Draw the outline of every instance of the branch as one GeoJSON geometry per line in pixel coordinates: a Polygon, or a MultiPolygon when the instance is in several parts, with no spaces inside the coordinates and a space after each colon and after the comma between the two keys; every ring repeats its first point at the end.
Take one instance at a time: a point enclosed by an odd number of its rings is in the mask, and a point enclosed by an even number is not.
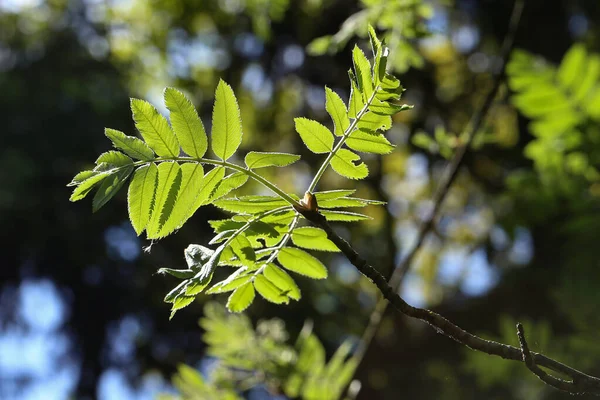
{"type": "MultiPolygon", "coordinates": [[[[465,156],[476,134],[480,129],[492,105],[502,81],[509,55],[512,50],[524,5],[524,0],[516,0],[512,11],[507,35],[503,42],[500,56],[502,61],[500,68],[496,75],[493,86],[482,105],[473,116],[470,123],[466,140],[458,149],[443,175],[442,181],[432,198],[433,208],[427,217],[420,225],[414,244],[397,268],[395,268],[390,279],[389,284],[395,293],[398,290],[416,255],[421,248],[426,237],[434,227],[435,221],[438,217],[442,205],[451,186],[456,178],[465,156]]],[[[380,299],[372,312],[367,326],[355,353],[355,357],[360,363],[379,327],[388,304],[385,299],[380,299]]]]}
{"type": "Polygon", "coordinates": [[[305,209],[300,211],[305,218],[325,231],[327,236],[359,271],[375,284],[386,300],[399,312],[409,317],[418,319],[429,324],[438,332],[474,350],[511,360],[525,362],[533,373],[545,382],[557,388],[573,394],[589,394],[600,395],[600,378],[593,377],[541,354],[529,351],[522,335],[521,348],[481,338],[466,331],[440,315],[430,310],[411,306],[402,299],[387,282],[384,276],[379,273],[375,268],[367,263],[354,249],[351,245],[334,231],[323,215],[317,212],[305,209]],[[572,381],[565,381],[552,377],[541,370],[536,366],[541,366],[570,377],[572,381]]]}

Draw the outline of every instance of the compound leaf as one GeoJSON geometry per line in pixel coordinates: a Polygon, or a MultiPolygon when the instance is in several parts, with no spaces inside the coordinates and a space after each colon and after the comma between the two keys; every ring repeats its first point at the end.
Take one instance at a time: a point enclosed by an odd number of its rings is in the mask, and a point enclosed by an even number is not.
{"type": "Polygon", "coordinates": [[[156,192],[155,203],[151,217],[146,229],[148,239],[160,237],[159,233],[162,227],[170,216],[175,204],[182,180],[182,174],[181,167],[176,162],[164,162],[158,165],[158,182],[156,192]]]}

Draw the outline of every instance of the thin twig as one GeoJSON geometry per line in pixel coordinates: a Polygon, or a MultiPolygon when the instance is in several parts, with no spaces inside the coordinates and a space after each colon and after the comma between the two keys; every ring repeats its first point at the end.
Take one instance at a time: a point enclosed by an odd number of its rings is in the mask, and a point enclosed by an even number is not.
{"type": "MultiPolygon", "coordinates": [[[[421,248],[426,237],[433,227],[450,187],[456,178],[465,156],[476,134],[480,129],[491,107],[502,82],[508,58],[513,47],[516,34],[524,5],[524,0],[517,0],[513,8],[508,31],[503,43],[501,53],[501,65],[494,82],[493,86],[482,105],[472,118],[466,139],[457,150],[452,160],[446,169],[440,184],[433,197],[433,207],[427,218],[420,225],[415,243],[399,265],[394,271],[390,279],[389,284],[394,291],[398,291],[400,286],[416,255],[421,248]]],[[[360,363],[364,357],[368,348],[378,329],[387,308],[388,302],[382,297],[377,303],[375,308],[371,314],[369,322],[366,328],[354,354],[355,359],[360,363]]]]}
{"type": "MultiPolygon", "coordinates": [[[[323,215],[315,211],[303,210],[301,212],[306,219],[326,232],[328,239],[334,243],[352,264],[376,286],[386,300],[399,312],[409,317],[418,319],[427,323],[439,333],[448,337],[474,350],[501,357],[505,359],[523,362],[524,356],[523,349],[478,337],[464,330],[440,315],[430,310],[411,306],[398,295],[388,283],[383,275],[361,258],[351,245],[334,231],[323,215]]],[[[532,352],[526,352],[535,365],[542,366],[571,378],[572,380],[559,388],[574,394],[589,394],[600,395],[600,378],[593,377],[541,354],[532,352]]]]}

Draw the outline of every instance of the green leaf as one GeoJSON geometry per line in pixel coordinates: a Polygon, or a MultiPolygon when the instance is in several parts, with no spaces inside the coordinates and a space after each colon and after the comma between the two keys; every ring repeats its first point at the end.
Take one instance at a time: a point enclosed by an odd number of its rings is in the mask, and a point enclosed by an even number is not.
{"type": "Polygon", "coordinates": [[[154,203],[158,179],[158,168],[153,162],[137,169],[130,184],[128,192],[128,208],[130,221],[138,237],[143,232],[149,222],[154,203]]]}
{"type": "Polygon", "coordinates": [[[354,68],[357,79],[358,85],[360,90],[363,95],[363,99],[365,102],[369,99],[373,92],[373,84],[371,76],[371,64],[362,51],[356,44],[352,51],[353,58],[354,68]]]}
{"type": "Polygon", "coordinates": [[[151,239],[160,237],[159,232],[172,213],[181,185],[182,177],[182,172],[179,164],[172,162],[164,162],[158,165],[158,181],[154,206],[150,220],[146,227],[147,237],[151,239]]]}
{"type": "Polygon", "coordinates": [[[328,274],[326,267],[316,258],[304,251],[296,248],[288,248],[290,247],[281,249],[277,257],[278,260],[284,268],[289,270],[314,279],[323,279],[327,278],[328,274]]]}
{"type": "Polygon", "coordinates": [[[351,179],[362,179],[368,176],[368,167],[362,162],[355,164],[355,161],[360,160],[360,157],[356,154],[346,149],[339,149],[335,154],[331,161],[331,165],[335,172],[344,177],[351,179]]]}
{"type": "Polygon", "coordinates": [[[248,271],[246,267],[242,267],[237,270],[226,279],[217,283],[207,290],[205,294],[217,294],[232,291],[243,285],[251,280],[253,276],[252,274],[248,275],[245,275],[248,271]]]}
{"type": "Polygon", "coordinates": [[[413,106],[405,104],[396,104],[379,100],[379,99],[375,98],[372,103],[369,107],[369,110],[376,114],[386,116],[390,116],[402,111],[408,110],[413,108],[413,106]]]}
{"type": "Polygon", "coordinates": [[[215,154],[222,159],[226,160],[232,156],[236,151],[241,143],[242,137],[242,128],[240,112],[236,98],[232,89],[229,85],[222,80],[220,80],[216,90],[212,121],[212,131],[211,135],[212,143],[212,148],[215,154]]]}
{"type": "Polygon", "coordinates": [[[317,154],[330,152],[333,148],[334,137],[327,127],[324,126],[316,121],[301,117],[294,119],[296,131],[298,132],[302,140],[309,150],[317,154]]]}
{"type": "Polygon", "coordinates": [[[363,207],[369,205],[381,205],[386,204],[385,202],[374,200],[346,197],[341,198],[319,201],[319,208],[336,208],[359,207],[363,207]]]}
{"type": "Polygon", "coordinates": [[[133,170],[133,166],[129,165],[103,180],[94,197],[92,205],[93,207],[93,212],[98,211],[103,206],[118,192],[133,170]]]}
{"type": "Polygon", "coordinates": [[[284,200],[278,197],[268,196],[256,196],[244,196],[237,198],[222,199],[214,202],[215,206],[226,211],[237,213],[255,214],[268,211],[287,205],[288,203],[284,200]]]}
{"type": "Polygon", "coordinates": [[[342,211],[332,211],[320,210],[321,214],[326,217],[326,221],[331,221],[352,222],[373,219],[370,217],[362,214],[350,212],[342,211]]]}
{"type": "Polygon", "coordinates": [[[359,112],[361,111],[365,104],[362,98],[362,94],[358,87],[351,71],[349,71],[350,78],[351,84],[351,90],[349,102],[348,107],[348,118],[356,118],[359,112]]]}
{"type": "Polygon", "coordinates": [[[384,154],[388,154],[394,150],[395,146],[390,143],[383,135],[376,133],[373,134],[357,130],[353,132],[344,143],[350,148],[356,151],[367,153],[384,154]]]}
{"type": "Polygon", "coordinates": [[[288,303],[289,301],[288,297],[275,285],[264,276],[262,275],[257,275],[254,280],[254,286],[257,292],[264,298],[269,301],[273,303],[278,304],[288,303]]]}
{"type": "Polygon", "coordinates": [[[375,31],[372,25],[368,23],[368,32],[373,54],[375,57],[380,52],[378,51],[382,48],[382,44],[381,42],[377,36],[375,31]]]}
{"type": "Polygon", "coordinates": [[[212,202],[227,195],[232,191],[240,187],[248,181],[248,175],[242,172],[236,172],[229,175],[222,180],[221,180],[211,196],[210,197],[209,201],[212,202]]]}
{"type": "Polygon", "coordinates": [[[244,311],[253,301],[255,296],[255,292],[254,287],[251,282],[249,282],[239,287],[232,293],[228,299],[227,303],[227,307],[229,311],[238,313],[244,311]]]}
{"type": "Polygon", "coordinates": [[[185,163],[181,165],[182,178],[181,181],[181,186],[171,213],[167,220],[158,233],[158,237],[165,237],[183,225],[193,214],[195,210],[194,205],[203,181],[203,168],[201,164],[197,163],[185,163]]]}
{"type": "Polygon", "coordinates": [[[249,240],[242,234],[238,234],[230,243],[231,248],[234,253],[243,264],[254,263],[256,260],[256,255],[249,240]]]}
{"type": "Polygon", "coordinates": [[[289,297],[295,300],[299,300],[301,296],[300,290],[295,282],[292,277],[283,270],[271,263],[264,268],[263,275],[289,297]]]}
{"type": "Polygon", "coordinates": [[[67,184],[67,187],[80,185],[82,183],[86,180],[99,173],[97,171],[85,170],[84,170],[75,175],[75,176],[69,184],[67,184]]]}
{"type": "Polygon", "coordinates": [[[195,203],[194,208],[194,212],[201,206],[210,203],[209,199],[210,199],[217,187],[221,182],[225,175],[225,167],[215,167],[206,174],[203,179],[199,189],[198,196],[195,203]]]}
{"type": "Polygon", "coordinates": [[[337,136],[342,136],[350,124],[346,107],[343,101],[339,96],[339,95],[329,88],[325,86],[326,94],[326,110],[331,117],[334,124],[334,134],[337,136]]]}
{"type": "Polygon", "coordinates": [[[339,190],[334,190],[318,192],[313,193],[315,196],[319,204],[325,200],[331,200],[340,198],[348,196],[354,194],[356,190],[352,189],[337,189],[339,190]]]}
{"type": "Polygon", "coordinates": [[[108,128],[105,128],[105,134],[112,142],[114,147],[121,150],[131,157],[138,160],[149,161],[154,159],[154,153],[150,147],[143,141],[136,137],[128,136],[120,131],[108,128]]]}
{"type": "Polygon", "coordinates": [[[245,158],[245,162],[246,166],[250,169],[255,169],[267,167],[271,166],[282,167],[289,165],[294,163],[300,159],[300,155],[290,154],[286,153],[266,152],[256,152],[252,151],[247,154],[245,158]]]}
{"type": "MultiPolygon", "coordinates": [[[[107,172],[99,173],[92,171],[96,174],[86,179],[77,186],[74,190],[69,200],[73,202],[83,199],[93,188],[103,180],[109,176],[110,176],[112,172],[107,172]]],[[[77,175],[81,178],[80,174],[77,175]]]]}
{"type": "Polygon", "coordinates": [[[177,269],[165,268],[161,268],[156,272],[159,274],[163,275],[167,274],[177,278],[180,279],[186,279],[190,278],[194,276],[196,272],[194,270],[190,269],[177,269]]]}
{"type": "Polygon", "coordinates": [[[173,303],[169,320],[173,318],[177,311],[189,305],[194,301],[195,297],[193,296],[179,296],[181,297],[177,297],[173,303]]]}
{"type": "Polygon", "coordinates": [[[340,251],[334,243],[327,238],[327,234],[322,229],[314,227],[301,227],[293,230],[292,235],[292,240],[296,246],[313,250],[336,252],[340,251]]]}
{"type": "Polygon", "coordinates": [[[133,163],[132,159],[120,152],[116,151],[108,151],[100,155],[96,161],[96,166],[104,163],[108,165],[110,169],[113,168],[128,165],[133,163]]]}
{"type": "Polygon", "coordinates": [[[186,97],[183,93],[174,88],[166,88],[164,92],[164,98],[166,106],[170,112],[171,125],[184,152],[193,157],[199,158],[203,157],[207,150],[208,142],[205,130],[194,106],[186,97]]]}
{"type": "Polygon", "coordinates": [[[380,130],[387,130],[391,128],[392,124],[392,120],[389,115],[385,115],[377,114],[370,111],[363,114],[363,115],[357,124],[358,130],[363,130],[369,132],[374,132],[380,130]]]}
{"type": "Polygon", "coordinates": [[[145,141],[156,154],[163,157],[175,157],[179,156],[179,145],[176,137],[164,116],[159,113],[156,108],[146,101],[138,99],[131,99],[131,108],[136,127],[140,132],[145,141]]]}

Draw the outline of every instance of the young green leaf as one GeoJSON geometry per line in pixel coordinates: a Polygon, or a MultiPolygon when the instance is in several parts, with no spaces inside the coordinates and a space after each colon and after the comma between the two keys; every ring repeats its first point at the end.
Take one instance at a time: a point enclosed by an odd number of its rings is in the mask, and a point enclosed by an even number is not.
{"type": "Polygon", "coordinates": [[[295,300],[299,300],[301,296],[300,290],[295,282],[292,277],[283,270],[270,262],[265,268],[263,272],[264,276],[270,281],[278,287],[282,292],[287,293],[287,296],[295,300]]]}
{"type": "Polygon", "coordinates": [[[371,219],[371,217],[362,214],[344,211],[332,211],[320,210],[321,214],[326,217],[327,221],[353,222],[371,219]]]}
{"type": "Polygon", "coordinates": [[[353,132],[344,143],[350,148],[356,151],[367,153],[384,154],[389,154],[395,147],[382,135],[378,133],[369,133],[358,130],[353,132]]]}
{"type": "Polygon", "coordinates": [[[265,152],[257,152],[251,151],[246,155],[245,159],[245,163],[248,169],[255,169],[267,167],[271,166],[282,167],[292,164],[300,159],[299,155],[285,153],[265,152]]]}
{"type": "Polygon", "coordinates": [[[327,278],[328,273],[326,267],[317,259],[301,249],[287,247],[280,250],[277,258],[283,267],[289,270],[314,279],[322,279],[327,278]]]}
{"type": "Polygon", "coordinates": [[[197,163],[183,163],[181,167],[182,176],[180,189],[171,213],[167,220],[158,233],[158,237],[165,237],[180,227],[192,216],[194,211],[193,207],[196,201],[203,178],[203,168],[201,164],[197,163]]]}
{"type": "Polygon", "coordinates": [[[238,313],[244,311],[253,301],[255,296],[255,292],[253,284],[249,282],[239,287],[232,293],[228,299],[227,303],[227,307],[229,311],[238,313]]]}
{"type": "Polygon", "coordinates": [[[346,107],[343,101],[339,96],[339,95],[329,88],[325,86],[326,94],[326,110],[331,117],[334,124],[334,134],[337,136],[342,136],[350,124],[346,107]]]}
{"type": "Polygon", "coordinates": [[[129,165],[103,180],[93,199],[92,206],[93,212],[97,211],[103,206],[118,192],[133,170],[133,166],[129,165]]]}
{"type": "Polygon", "coordinates": [[[184,251],[184,256],[187,264],[189,268],[197,270],[201,268],[213,255],[215,252],[215,250],[196,244],[190,244],[184,251]]]}
{"type": "Polygon", "coordinates": [[[234,190],[240,187],[248,181],[248,175],[242,172],[236,172],[229,175],[222,180],[221,180],[209,199],[210,203],[225,196],[234,190]]]}
{"type": "Polygon", "coordinates": [[[351,90],[349,102],[348,107],[348,118],[356,118],[358,114],[365,105],[362,94],[355,81],[354,76],[350,70],[349,73],[351,85],[351,90]]]}
{"type": "Polygon", "coordinates": [[[249,240],[243,234],[239,234],[230,242],[231,249],[241,262],[245,264],[250,263],[254,263],[256,260],[256,255],[249,240]]]}
{"type": "Polygon", "coordinates": [[[363,115],[357,124],[358,129],[366,131],[367,133],[374,132],[381,130],[387,130],[391,128],[392,124],[392,120],[389,115],[385,115],[377,114],[373,112],[369,111],[364,114],[363,115]]]}
{"type": "Polygon", "coordinates": [[[284,200],[278,197],[268,196],[243,196],[239,198],[220,199],[214,202],[215,206],[229,212],[238,213],[255,214],[275,209],[289,204],[284,200]]]}
{"type": "Polygon", "coordinates": [[[265,277],[262,275],[257,275],[254,280],[254,286],[256,290],[262,297],[271,302],[277,304],[289,303],[289,298],[275,285],[265,277]]]}
{"type": "Polygon", "coordinates": [[[173,318],[177,311],[189,305],[194,301],[195,297],[193,296],[178,296],[174,301],[172,306],[171,313],[169,319],[170,320],[173,318]]]}
{"type": "Polygon", "coordinates": [[[96,161],[96,165],[107,164],[108,167],[111,168],[119,167],[131,164],[133,163],[132,159],[120,152],[116,151],[108,151],[100,155],[96,161]]]}
{"type": "Polygon", "coordinates": [[[296,246],[313,250],[336,252],[340,251],[334,243],[327,238],[327,234],[322,229],[314,227],[301,227],[293,230],[292,235],[292,240],[296,246]]]}
{"type": "Polygon", "coordinates": [[[99,173],[100,172],[89,170],[84,170],[75,175],[75,176],[69,184],[67,184],[67,187],[80,185],[82,183],[86,180],[99,173]]]}
{"type": "Polygon", "coordinates": [[[160,237],[159,233],[162,227],[171,215],[181,186],[182,174],[179,164],[172,162],[164,162],[158,165],[158,181],[154,206],[150,220],[146,228],[148,238],[151,239],[160,237]]]}
{"type": "Polygon", "coordinates": [[[340,198],[348,196],[354,194],[356,190],[352,189],[340,189],[336,190],[333,190],[317,192],[313,193],[315,196],[320,206],[322,201],[327,200],[331,200],[340,198]]]}
{"type": "Polygon", "coordinates": [[[217,187],[221,182],[225,175],[225,167],[215,167],[206,174],[203,179],[198,192],[198,196],[194,205],[194,212],[201,206],[210,203],[209,199],[213,194],[217,187]]]}
{"type": "Polygon", "coordinates": [[[172,127],[184,152],[193,157],[198,158],[203,157],[206,152],[208,144],[206,133],[203,125],[194,106],[186,97],[183,93],[174,88],[166,88],[164,92],[164,98],[166,106],[170,112],[170,118],[172,127]]]}
{"type": "Polygon", "coordinates": [[[175,157],[179,156],[179,144],[176,137],[164,116],[159,113],[154,106],[144,100],[136,99],[131,99],[131,108],[136,127],[140,132],[145,141],[156,154],[163,157],[175,157]]]}
{"type": "Polygon", "coordinates": [[[324,200],[319,202],[319,206],[321,209],[334,208],[362,207],[369,205],[381,205],[386,204],[385,202],[373,200],[356,198],[350,197],[342,197],[344,198],[330,199],[324,200]]]}
{"type": "Polygon", "coordinates": [[[355,161],[359,161],[360,157],[356,154],[346,149],[339,149],[332,159],[331,164],[332,168],[340,175],[350,179],[362,179],[368,176],[368,167],[362,162],[355,164],[355,161]]]}
{"type": "Polygon", "coordinates": [[[356,44],[352,51],[353,58],[354,68],[358,83],[359,88],[363,96],[363,100],[365,101],[370,98],[373,92],[373,85],[371,75],[371,64],[362,51],[356,44]]]}
{"type": "Polygon", "coordinates": [[[324,126],[316,121],[301,117],[294,119],[296,131],[298,132],[302,140],[309,150],[317,154],[330,152],[333,148],[334,137],[327,127],[324,126]]]}
{"type": "Polygon", "coordinates": [[[241,143],[242,137],[242,126],[240,112],[235,95],[231,87],[221,79],[216,90],[212,121],[212,131],[211,135],[212,143],[212,148],[215,154],[222,159],[226,160],[234,154],[241,143]]]}
{"type": "Polygon", "coordinates": [[[154,203],[158,179],[158,169],[154,162],[136,169],[128,191],[128,205],[129,217],[133,227],[138,236],[142,233],[148,224],[154,203]]]}
{"type": "Polygon", "coordinates": [[[236,289],[251,280],[253,276],[252,274],[246,274],[248,270],[245,266],[237,270],[226,279],[215,284],[211,288],[206,291],[206,294],[215,294],[228,292],[236,289]]]}
{"type": "Polygon", "coordinates": [[[215,250],[210,255],[208,259],[201,267],[199,272],[194,276],[193,281],[194,282],[201,285],[207,285],[210,283],[214,271],[218,265],[224,251],[226,247],[224,243],[215,250]]]}
{"type": "Polygon", "coordinates": [[[83,199],[94,187],[107,177],[111,175],[111,172],[98,173],[94,171],[94,175],[82,181],[74,190],[69,200],[73,202],[83,199]]]}
{"type": "Polygon", "coordinates": [[[105,128],[105,134],[112,142],[114,147],[121,150],[134,159],[145,161],[149,161],[154,159],[154,153],[150,147],[143,141],[136,137],[128,136],[122,132],[114,129],[105,128]]]}

